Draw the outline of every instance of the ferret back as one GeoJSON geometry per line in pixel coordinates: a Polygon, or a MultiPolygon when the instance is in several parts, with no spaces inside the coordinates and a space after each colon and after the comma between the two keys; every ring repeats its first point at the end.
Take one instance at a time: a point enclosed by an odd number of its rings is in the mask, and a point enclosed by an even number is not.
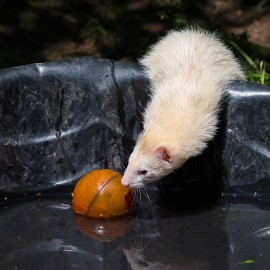
{"type": "Polygon", "coordinates": [[[157,85],[167,78],[178,76],[180,81],[181,77],[190,79],[194,81],[202,78],[206,81],[212,81],[215,83],[237,79],[244,79],[244,75],[238,62],[230,50],[218,39],[216,35],[200,29],[186,29],[179,31],[171,31],[163,38],[159,42],[153,46],[151,51],[140,60],[140,63],[144,66],[145,71],[153,86],[157,85]]]}

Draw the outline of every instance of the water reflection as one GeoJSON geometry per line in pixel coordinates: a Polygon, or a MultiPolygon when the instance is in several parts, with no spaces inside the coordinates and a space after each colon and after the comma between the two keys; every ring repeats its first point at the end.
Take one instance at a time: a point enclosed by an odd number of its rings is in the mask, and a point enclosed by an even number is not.
{"type": "Polygon", "coordinates": [[[248,202],[247,198],[243,201],[232,200],[228,197],[224,197],[219,201],[206,207],[199,206],[186,209],[183,205],[161,206],[164,215],[124,217],[110,220],[103,220],[93,219],[77,215],[72,211],[70,198],[49,199],[49,201],[41,197],[37,199],[9,204],[1,209],[0,222],[1,239],[0,255],[2,259],[0,263],[1,269],[62,269],[77,269],[144,270],[164,270],[168,269],[177,270],[229,270],[268,269],[269,263],[270,241],[270,213],[269,208],[263,208],[248,202]]]}
{"type": "Polygon", "coordinates": [[[98,240],[102,242],[111,242],[124,235],[130,226],[130,219],[127,217],[122,217],[109,220],[99,219],[90,218],[78,215],[79,214],[74,214],[74,219],[75,223],[80,231],[94,239],[98,240]]]}

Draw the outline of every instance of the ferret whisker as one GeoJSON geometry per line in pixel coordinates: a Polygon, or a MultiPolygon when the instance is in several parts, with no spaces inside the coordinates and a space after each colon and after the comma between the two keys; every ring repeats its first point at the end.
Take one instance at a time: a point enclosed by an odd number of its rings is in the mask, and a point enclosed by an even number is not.
{"type": "MultiPolygon", "coordinates": [[[[135,195],[134,197],[135,205],[136,203],[140,198],[138,191],[138,189],[134,189],[134,195],[135,195]]],[[[140,202],[137,203],[140,205],[140,202]]]]}
{"type": "Polygon", "coordinates": [[[135,208],[135,195],[136,197],[135,192],[132,188],[131,193],[129,193],[127,198],[129,202],[130,198],[131,200],[131,210],[134,210],[135,208]]]}
{"type": "Polygon", "coordinates": [[[145,185],[143,185],[142,188],[142,190],[148,200],[151,205],[152,205],[152,201],[150,197],[150,193],[149,195],[147,189],[145,185]]]}
{"type": "Polygon", "coordinates": [[[164,190],[163,187],[162,183],[162,179],[159,179],[158,181],[160,189],[161,194],[163,195],[164,190]]]}
{"type": "Polygon", "coordinates": [[[131,203],[131,208],[133,211],[134,207],[134,195],[135,197],[134,192],[135,191],[131,190],[131,194],[130,195],[132,200],[131,203]]]}
{"type": "Polygon", "coordinates": [[[147,239],[149,240],[145,242],[147,243],[143,245],[142,243],[142,248],[145,249],[147,248],[152,241],[152,239],[147,239]]]}
{"type": "Polygon", "coordinates": [[[148,191],[146,186],[144,185],[143,187],[144,193],[146,197],[150,203],[150,205],[153,216],[155,216],[154,206],[159,208],[160,210],[160,208],[152,197],[150,192],[148,191]]]}
{"type": "Polygon", "coordinates": [[[132,190],[133,197],[132,204],[132,209],[135,209],[136,205],[136,190],[132,190]]]}
{"type": "Polygon", "coordinates": [[[124,147],[123,148],[123,149],[126,153],[125,154],[128,158],[130,155],[129,151],[124,147]]]}
{"type": "Polygon", "coordinates": [[[143,241],[143,236],[141,235],[135,238],[135,249],[141,249],[143,241]]]}
{"type": "Polygon", "coordinates": [[[138,249],[142,250],[142,251],[146,249],[152,241],[151,237],[150,239],[143,236],[144,235],[139,235],[141,236],[135,238],[135,248],[138,249]]]}
{"type": "Polygon", "coordinates": [[[147,198],[148,197],[152,207],[153,211],[153,215],[155,215],[154,212],[154,205],[159,211],[163,212],[162,208],[159,206],[153,198],[150,192],[148,191],[146,186],[145,185],[145,190],[147,194],[147,198]]]}
{"type": "Polygon", "coordinates": [[[138,191],[140,199],[140,206],[142,210],[143,207],[142,198],[141,189],[138,189],[138,191]]]}
{"type": "Polygon", "coordinates": [[[125,172],[126,168],[122,163],[121,164],[120,162],[120,166],[125,172]]]}

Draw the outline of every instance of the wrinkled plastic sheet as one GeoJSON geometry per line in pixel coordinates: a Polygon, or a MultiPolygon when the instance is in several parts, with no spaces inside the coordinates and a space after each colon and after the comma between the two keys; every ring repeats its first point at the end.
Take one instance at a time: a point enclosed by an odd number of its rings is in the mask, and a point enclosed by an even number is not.
{"type": "Polygon", "coordinates": [[[122,172],[142,126],[142,113],[148,98],[148,83],[140,65],[103,59],[82,58],[66,61],[36,64],[0,70],[0,189],[1,209],[0,222],[1,242],[0,251],[0,269],[150,269],[258,269],[269,269],[269,244],[270,140],[270,88],[249,82],[232,82],[227,99],[220,114],[220,125],[218,134],[201,155],[190,160],[181,168],[163,180],[161,190],[159,184],[149,186],[153,199],[159,198],[158,205],[142,202],[141,209],[132,217],[124,217],[116,220],[102,221],[87,218],[74,214],[71,208],[71,191],[80,177],[87,172],[99,168],[109,168],[122,172]]]}
{"type": "MultiPolygon", "coordinates": [[[[99,168],[111,168],[122,172],[128,157],[141,128],[142,113],[148,98],[148,83],[140,67],[135,64],[87,58],[66,61],[31,65],[7,69],[0,72],[0,109],[1,115],[0,132],[0,169],[0,187],[2,191],[22,193],[33,190],[44,190],[61,185],[73,184],[88,171],[99,168]]],[[[230,90],[228,101],[223,112],[219,133],[203,154],[191,160],[176,174],[181,183],[196,181],[214,180],[222,178],[230,186],[254,184],[269,179],[270,155],[269,157],[270,131],[269,106],[270,102],[269,87],[246,82],[234,82],[230,90]]]]}
{"type": "Polygon", "coordinates": [[[33,190],[42,190],[61,185],[73,184],[87,171],[99,168],[108,168],[119,170],[127,155],[124,151],[124,146],[132,143],[140,128],[139,112],[144,108],[142,102],[146,100],[146,83],[141,71],[137,66],[105,60],[95,60],[87,58],[83,59],[56,63],[36,64],[25,67],[3,70],[0,75],[1,117],[1,141],[0,145],[1,159],[1,190],[11,192],[27,192],[33,190]]]}

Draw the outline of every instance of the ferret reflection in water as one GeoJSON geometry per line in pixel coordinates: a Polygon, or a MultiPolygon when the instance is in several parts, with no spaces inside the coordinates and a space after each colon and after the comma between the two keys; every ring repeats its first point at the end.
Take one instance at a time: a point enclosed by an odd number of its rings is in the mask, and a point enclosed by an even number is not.
{"type": "Polygon", "coordinates": [[[140,61],[150,82],[151,98],[144,112],[144,128],[137,141],[134,150],[130,156],[127,168],[122,179],[122,184],[134,188],[139,188],[148,182],[160,179],[183,165],[186,160],[201,153],[206,147],[208,141],[212,140],[217,130],[218,114],[221,101],[225,95],[232,80],[244,80],[245,77],[238,62],[230,50],[213,34],[200,29],[186,29],[179,31],[171,31],[156,44],[152,48],[140,61]]]}

